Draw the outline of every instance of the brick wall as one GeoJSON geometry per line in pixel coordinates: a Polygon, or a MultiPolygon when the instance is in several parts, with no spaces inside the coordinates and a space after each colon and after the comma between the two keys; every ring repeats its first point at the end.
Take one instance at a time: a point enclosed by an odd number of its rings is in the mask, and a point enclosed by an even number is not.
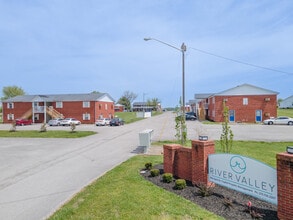
{"type": "Polygon", "coordinates": [[[277,154],[277,174],[278,196],[278,218],[283,220],[287,220],[292,219],[293,213],[293,156],[292,154],[284,153],[281,153],[277,154]]]}
{"type": "Polygon", "coordinates": [[[268,118],[277,116],[277,95],[251,95],[249,96],[216,96],[209,98],[209,119],[214,121],[219,122],[223,121],[223,100],[226,100],[226,106],[231,110],[235,110],[235,122],[255,122],[256,110],[262,110],[262,121],[268,118]],[[243,105],[243,98],[248,98],[248,105],[243,105]],[[214,97],[214,103],[212,102],[214,97]],[[214,111],[214,116],[213,114],[214,111]]]}
{"type": "Polygon", "coordinates": [[[197,141],[192,141],[192,148],[187,148],[177,144],[164,145],[164,172],[168,173],[172,173],[174,176],[191,181],[194,184],[204,183],[205,184],[209,184],[207,175],[208,169],[208,155],[215,152],[214,141],[199,141],[195,140],[197,141]]]}

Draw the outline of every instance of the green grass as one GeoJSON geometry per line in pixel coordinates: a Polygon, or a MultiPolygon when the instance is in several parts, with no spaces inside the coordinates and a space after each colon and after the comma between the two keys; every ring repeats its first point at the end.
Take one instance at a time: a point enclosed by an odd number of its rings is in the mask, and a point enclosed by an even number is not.
{"type": "MultiPolygon", "coordinates": [[[[117,112],[116,111],[115,116],[122,118],[125,122],[127,124],[132,123],[136,121],[142,120],[145,118],[137,118],[136,116],[136,112],[117,112]]],[[[152,112],[152,116],[155,116],[161,114],[160,112],[152,112]]]]}
{"type": "MultiPolygon", "coordinates": [[[[293,146],[293,142],[271,142],[249,141],[233,141],[233,145],[231,153],[234,154],[238,154],[256,159],[273,167],[276,167],[276,154],[281,152],[285,152],[287,146],[293,146]]],[[[166,144],[171,144],[175,142],[173,141],[161,141],[159,142],[155,142],[151,144],[159,146],[166,144]]],[[[215,141],[216,153],[220,153],[222,152],[220,144],[220,141],[215,141]]],[[[191,141],[188,141],[186,144],[187,147],[191,147],[191,141]]]]}
{"type": "MultiPolygon", "coordinates": [[[[138,172],[143,168],[145,163],[150,162],[153,164],[161,164],[163,159],[162,156],[152,156],[140,155],[132,158],[113,169],[87,187],[55,213],[49,220],[64,219],[161,219],[222,219],[192,203],[187,200],[158,187],[144,179],[138,172]]],[[[273,167],[276,167],[276,154],[280,152],[284,152],[287,145],[293,145],[293,142],[268,142],[246,141],[235,141],[231,153],[250,157],[263,162],[273,167]]],[[[156,145],[161,145],[175,142],[171,141],[163,141],[152,143],[156,145]]],[[[221,153],[220,141],[215,141],[217,153],[221,153]]],[[[191,146],[190,140],[187,145],[191,146]]]]}
{"type": "Polygon", "coordinates": [[[104,175],[82,191],[53,215],[49,218],[50,220],[69,219],[130,219],[148,220],[151,219],[157,220],[166,219],[223,219],[203,209],[191,202],[179,196],[165,190],[147,181],[139,174],[140,169],[144,168],[144,164],[148,162],[155,164],[162,163],[162,156],[148,156],[140,155],[132,158],[118,166],[104,175]]]}
{"type": "Polygon", "coordinates": [[[287,116],[293,118],[293,109],[280,109],[276,110],[278,111],[278,116],[287,116]]]}
{"type": "Polygon", "coordinates": [[[90,131],[79,131],[71,132],[71,130],[66,131],[62,130],[52,131],[41,132],[36,130],[25,130],[20,131],[16,130],[15,132],[6,131],[4,130],[0,130],[0,137],[13,137],[32,138],[78,138],[85,137],[91,135],[96,134],[96,132],[90,131]]]}

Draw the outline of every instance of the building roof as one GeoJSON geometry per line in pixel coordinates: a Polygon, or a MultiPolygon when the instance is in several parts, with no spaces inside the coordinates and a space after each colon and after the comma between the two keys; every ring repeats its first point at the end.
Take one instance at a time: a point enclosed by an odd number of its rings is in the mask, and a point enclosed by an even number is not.
{"type": "Polygon", "coordinates": [[[3,100],[3,102],[47,102],[66,101],[99,101],[110,102],[114,102],[114,100],[109,94],[105,93],[89,93],[85,94],[66,94],[46,95],[26,95],[16,96],[6,100],[3,100]]]}
{"type": "Polygon", "coordinates": [[[201,93],[199,94],[195,94],[194,97],[196,99],[205,99],[215,94],[213,93],[201,93]]]}
{"type": "Polygon", "coordinates": [[[214,96],[229,96],[246,95],[276,95],[280,93],[270,90],[266,89],[252,85],[248,84],[242,84],[230,89],[214,94],[214,96]]]}

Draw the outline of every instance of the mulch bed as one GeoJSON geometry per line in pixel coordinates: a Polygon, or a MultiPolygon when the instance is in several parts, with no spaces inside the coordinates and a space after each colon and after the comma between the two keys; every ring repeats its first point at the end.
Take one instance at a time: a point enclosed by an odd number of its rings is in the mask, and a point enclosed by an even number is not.
{"type": "Polygon", "coordinates": [[[193,186],[191,183],[187,182],[187,187],[182,190],[178,190],[174,189],[175,184],[175,180],[170,183],[164,183],[162,180],[162,175],[164,172],[162,164],[152,167],[160,170],[160,175],[155,177],[150,176],[150,171],[142,172],[141,173],[147,180],[162,188],[185,198],[207,210],[225,218],[226,219],[257,219],[257,217],[253,217],[254,214],[261,214],[258,219],[271,220],[277,219],[277,206],[258,199],[233,190],[217,185],[214,188],[213,186],[211,195],[203,197],[199,192],[199,186],[193,186]],[[252,213],[249,212],[247,204],[249,200],[252,205],[251,209],[252,213]]]}

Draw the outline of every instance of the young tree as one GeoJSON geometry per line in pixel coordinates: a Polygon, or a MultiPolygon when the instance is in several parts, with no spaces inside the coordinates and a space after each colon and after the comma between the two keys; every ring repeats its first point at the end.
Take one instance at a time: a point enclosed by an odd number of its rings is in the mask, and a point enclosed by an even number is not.
{"type": "Polygon", "coordinates": [[[225,101],[223,101],[223,118],[222,129],[222,133],[220,139],[220,144],[223,152],[228,153],[230,153],[232,148],[233,142],[233,138],[234,136],[232,131],[228,123],[229,121],[229,109],[226,105],[225,101]]]}
{"type": "Polygon", "coordinates": [[[130,110],[129,111],[131,110],[131,105],[133,101],[137,98],[137,94],[134,93],[129,91],[125,91],[121,98],[118,101],[118,103],[125,106],[126,110],[130,110]]]}
{"type": "MultiPolygon", "coordinates": [[[[176,106],[176,110],[177,116],[175,118],[175,128],[176,132],[175,137],[176,137],[179,142],[180,140],[181,145],[184,145],[186,143],[187,139],[187,130],[185,118],[185,114],[184,116],[183,113],[182,108],[177,108],[176,106]]],[[[181,105],[181,97],[180,99],[180,107],[181,105]]]]}
{"type": "Polygon", "coordinates": [[[2,92],[4,96],[0,99],[4,100],[20,95],[25,95],[25,94],[24,90],[20,87],[14,86],[6,86],[8,87],[3,87],[2,92]]]}

